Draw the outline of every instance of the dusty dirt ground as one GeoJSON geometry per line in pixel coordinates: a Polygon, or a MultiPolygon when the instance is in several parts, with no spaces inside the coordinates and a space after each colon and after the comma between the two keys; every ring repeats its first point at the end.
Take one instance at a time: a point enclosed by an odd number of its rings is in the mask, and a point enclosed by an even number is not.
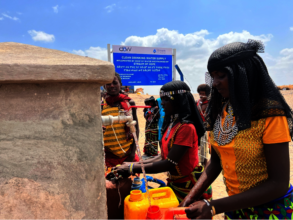
{"type": "MultiPolygon", "coordinates": [[[[212,185],[213,193],[213,199],[217,199],[222,198],[227,196],[225,186],[223,182],[223,178],[221,174],[220,174],[218,178],[216,180],[212,185]]],[[[143,109],[138,109],[138,118],[140,131],[139,144],[141,151],[142,153],[145,140],[144,134],[145,128],[145,120],[143,116],[143,109]]],[[[130,94],[129,96],[135,101],[136,105],[144,105],[144,101],[145,99],[150,97],[150,95],[144,95],[130,94]]],[[[293,107],[293,92],[292,90],[289,90],[285,91],[281,91],[288,104],[289,104],[292,109],[293,107]]],[[[291,141],[290,146],[290,162],[291,160],[290,169],[290,181],[293,185],[293,162],[292,164],[293,158],[293,144],[291,141]]],[[[161,173],[152,175],[150,176],[166,181],[167,176],[166,173],[161,173]]],[[[215,218],[212,219],[224,219],[224,214],[220,214],[213,217],[215,218]]],[[[196,100],[200,97],[196,94],[194,96],[196,100]]],[[[155,96],[153,97],[157,98],[160,96],[155,96]]]]}

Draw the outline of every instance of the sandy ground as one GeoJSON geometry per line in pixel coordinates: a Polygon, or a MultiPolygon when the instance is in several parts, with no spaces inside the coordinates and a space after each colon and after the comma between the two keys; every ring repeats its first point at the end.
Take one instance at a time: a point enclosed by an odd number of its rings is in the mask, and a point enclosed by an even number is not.
{"type": "MultiPolygon", "coordinates": [[[[223,179],[222,175],[219,175],[219,176],[216,180],[212,185],[213,191],[213,199],[217,199],[222,198],[227,196],[224,183],[223,184],[223,179]]],[[[143,116],[143,109],[138,109],[138,118],[140,131],[139,144],[141,150],[143,153],[143,148],[145,139],[144,135],[145,125],[145,120],[143,116]]],[[[130,94],[129,96],[135,101],[136,105],[144,105],[144,101],[145,99],[150,97],[150,95],[144,95],[130,94]]],[[[287,102],[290,106],[292,109],[293,107],[293,90],[288,90],[290,91],[282,91],[282,93],[287,102]]],[[[166,173],[161,173],[152,175],[156,178],[166,181],[167,176],[166,173]]],[[[290,165],[290,181],[293,185],[293,163],[291,162],[290,165]]],[[[290,146],[290,161],[291,161],[293,161],[293,144],[291,141],[290,146]]],[[[224,219],[224,218],[223,214],[218,215],[214,216],[214,219],[224,219]]],[[[197,94],[194,96],[196,100],[199,98],[197,94]]],[[[155,96],[153,97],[157,98],[160,96],[155,96]]]]}

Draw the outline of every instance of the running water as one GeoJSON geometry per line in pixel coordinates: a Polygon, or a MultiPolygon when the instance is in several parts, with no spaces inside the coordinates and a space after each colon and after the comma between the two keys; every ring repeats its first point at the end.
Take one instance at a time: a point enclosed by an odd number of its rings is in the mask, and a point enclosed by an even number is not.
{"type": "Polygon", "coordinates": [[[136,146],[137,153],[139,157],[140,162],[142,171],[143,173],[143,177],[145,181],[145,185],[148,199],[149,203],[149,206],[151,206],[151,201],[148,188],[148,182],[146,176],[146,174],[144,166],[142,157],[140,149],[138,144],[137,137],[136,133],[134,131],[133,135],[136,146]]]}

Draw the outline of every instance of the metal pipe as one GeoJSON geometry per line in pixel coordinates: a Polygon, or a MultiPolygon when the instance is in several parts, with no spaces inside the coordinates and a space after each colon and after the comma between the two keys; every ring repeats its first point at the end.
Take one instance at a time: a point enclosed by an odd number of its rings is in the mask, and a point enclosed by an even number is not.
{"type": "Polygon", "coordinates": [[[173,66],[172,70],[173,68],[172,73],[172,80],[175,81],[176,79],[176,71],[174,67],[174,66],[176,63],[176,49],[173,49],[173,56],[172,54],[173,60],[173,65],[171,66],[173,66]]]}
{"type": "Polygon", "coordinates": [[[180,80],[183,81],[184,81],[183,73],[182,72],[178,65],[176,63],[175,67],[178,72],[180,76],[180,80]]]}
{"type": "Polygon", "coordinates": [[[107,44],[107,52],[108,58],[108,62],[111,62],[111,48],[110,44],[107,44]]]}
{"type": "Polygon", "coordinates": [[[124,123],[133,121],[132,116],[127,116],[123,115],[115,116],[109,115],[107,116],[101,116],[102,120],[102,125],[105,126],[111,125],[113,124],[124,123]]]}

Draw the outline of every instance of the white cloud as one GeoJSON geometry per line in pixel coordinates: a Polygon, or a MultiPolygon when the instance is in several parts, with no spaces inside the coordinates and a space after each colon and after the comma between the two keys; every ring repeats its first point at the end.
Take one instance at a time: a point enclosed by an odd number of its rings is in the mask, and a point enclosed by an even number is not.
{"type": "Polygon", "coordinates": [[[107,12],[107,13],[111,13],[114,9],[114,8],[116,5],[117,4],[113,4],[106,6],[105,9],[107,12]]]}
{"type": "MultiPolygon", "coordinates": [[[[192,88],[193,92],[196,92],[197,86],[205,82],[205,73],[207,70],[207,62],[211,53],[218,48],[228,43],[235,42],[247,42],[248,39],[253,39],[262,40],[266,46],[273,37],[274,36],[270,34],[254,35],[245,30],[241,32],[230,32],[219,35],[215,38],[211,38],[209,30],[201,30],[193,33],[183,34],[173,30],[169,30],[165,28],[162,28],[157,30],[156,34],[145,36],[128,36],[120,45],[155,47],[176,48],[177,56],[177,62],[189,83],[192,88]]],[[[293,76],[292,72],[293,66],[293,48],[287,48],[282,50],[278,56],[272,56],[268,53],[260,54],[264,60],[271,76],[277,85],[283,85],[293,81],[293,76]]],[[[96,47],[91,47],[86,50],[74,50],[73,53],[85,56],[93,57],[98,59],[107,60],[107,52],[106,48],[96,47]]],[[[145,93],[152,94],[158,94],[160,86],[150,86],[148,87],[144,87],[145,93]]],[[[179,79],[179,75],[177,75],[177,79],[179,79]]]]}
{"type": "Polygon", "coordinates": [[[54,13],[58,13],[58,7],[60,6],[57,5],[52,7],[54,12],[54,13]]]}
{"type": "Polygon", "coordinates": [[[293,27],[288,28],[291,30],[289,31],[293,31],[293,27]]]}
{"type": "Polygon", "coordinates": [[[55,40],[55,36],[51,34],[48,34],[42,31],[30,30],[28,32],[31,36],[34,41],[52,42],[56,41],[55,40]]]}
{"type": "Polygon", "coordinates": [[[0,20],[3,20],[3,17],[0,17],[0,20]]]}
{"type": "Polygon", "coordinates": [[[280,56],[274,58],[268,59],[267,60],[264,56],[264,60],[269,62],[266,62],[270,74],[274,80],[277,85],[285,85],[292,84],[293,80],[293,76],[292,72],[293,66],[293,48],[286,48],[280,51],[280,56]]]}
{"type": "Polygon", "coordinates": [[[84,51],[82,50],[73,50],[72,52],[75,54],[82,56],[86,56],[102,60],[107,60],[107,50],[106,48],[96,47],[90,47],[90,48],[84,51]]]}
{"type": "Polygon", "coordinates": [[[10,16],[4,13],[2,13],[2,17],[3,16],[7,18],[15,21],[19,20],[19,18],[10,16]]]}
{"type": "MultiPolygon", "coordinates": [[[[262,40],[265,44],[273,37],[271,34],[255,36],[244,30],[240,33],[236,32],[231,32],[220,35],[216,39],[207,38],[210,34],[208,30],[202,30],[192,33],[182,34],[174,30],[169,30],[165,28],[157,29],[157,34],[142,37],[138,36],[131,36],[125,39],[125,41],[120,43],[123,45],[140,46],[157,47],[176,48],[177,62],[182,71],[189,82],[192,89],[195,92],[198,85],[205,82],[205,73],[207,70],[207,62],[210,55],[214,50],[228,43],[235,42],[247,42],[248,39],[253,39],[262,40]]],[[[177,75],[177,79],[179,79],[179,75],[177,75]]]]}

